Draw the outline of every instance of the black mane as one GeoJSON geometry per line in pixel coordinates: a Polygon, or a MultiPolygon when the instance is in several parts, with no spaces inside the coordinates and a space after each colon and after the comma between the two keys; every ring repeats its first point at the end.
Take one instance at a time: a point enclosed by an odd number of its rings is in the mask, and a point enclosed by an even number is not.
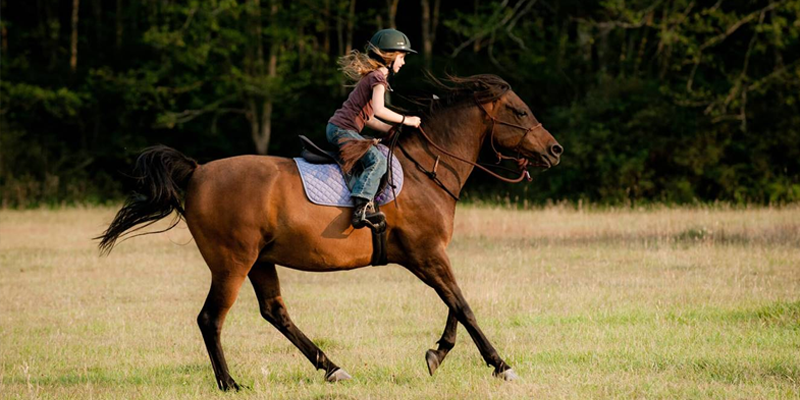
{"type": "Polygon", "coordinates": [[[429,116],[433,115],[437,110],[473,105],[477,102],[484,103],[494,101],[502,96],[511,89],[510,85],[500,77],[490,74],[481,74],[468,77],[461,77],[448,75],[443,79],[439,79],[430,74],[426,74],[427,79],[435,92],[425,95],[415,95],[405,99],[418,108],[416,112],[429,116]]]}

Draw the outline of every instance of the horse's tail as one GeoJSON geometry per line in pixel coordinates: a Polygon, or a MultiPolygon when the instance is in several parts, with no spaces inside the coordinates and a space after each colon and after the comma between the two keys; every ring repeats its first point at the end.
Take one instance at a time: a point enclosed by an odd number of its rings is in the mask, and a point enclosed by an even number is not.
{"type": "Polygon", "coordinates": [[[182,204],[182,193],[198,165],[196,161],[167,146],[159,145],[145,149],[135,162],[133,177],[136,181],[136,189],[127,199],[106,231],[96,239],[100,239],[99,247],[102,254],[109,254],[117,240],[128,231],[138,225],[146,224],[130,232],[144,228],[170,215],[174,211],[178,211],[178,217],[169,227],[161,231],[147,233],[159,233],[174,228],[184,215],[184,210],[182,204]]]}

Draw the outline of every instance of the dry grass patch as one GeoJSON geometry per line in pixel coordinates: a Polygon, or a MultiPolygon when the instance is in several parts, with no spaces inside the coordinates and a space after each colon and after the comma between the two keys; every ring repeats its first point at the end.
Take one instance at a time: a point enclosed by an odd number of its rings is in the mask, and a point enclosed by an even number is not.
{"type": "Polygon", "coordinates": [[[458,344],[434,377],[427,377],[423,354],[441,335],[447,311],[432,291],[400,267],[367,268],[351,272],[316,274],[280,269],[284,297],[294,320],[333,360],[355,376],[351,383],[328,385],[292,345],[260,317],[252,287],[247,283],[226,322],[223,341],[233,376],[253,389],[236,394],[218,393],[195,319],[207,292],[210,276],[184,224],[166,234],[143,236],[123,243],[107,258],[100,258],[91,237],[103,231],[115,209],[0,211],[0,392],[3,398],[154,398],[177,399],[212,398],[260,399],[553,398],[800,398],[800,211],[797,207],[748,209],[700,208],[577,210],[561,207],[524,211],[469,206],[458,209],[455,236],[449,250],[456,275],[487,336],[523,379],[510,385],[493,379],[466,332],[460,328],[458,344]]]}

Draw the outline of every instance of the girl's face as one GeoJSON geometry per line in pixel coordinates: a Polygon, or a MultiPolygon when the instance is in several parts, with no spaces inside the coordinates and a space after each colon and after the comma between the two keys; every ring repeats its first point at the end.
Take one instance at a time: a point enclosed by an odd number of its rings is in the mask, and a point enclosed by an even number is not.
{"type": "Polygon", "coordinates": [[[393,71],[394,73],[398,73],[400,69],[405,63],[405,53],[400,53],[398,56],[397,55],[393,64],[393,71]]]}

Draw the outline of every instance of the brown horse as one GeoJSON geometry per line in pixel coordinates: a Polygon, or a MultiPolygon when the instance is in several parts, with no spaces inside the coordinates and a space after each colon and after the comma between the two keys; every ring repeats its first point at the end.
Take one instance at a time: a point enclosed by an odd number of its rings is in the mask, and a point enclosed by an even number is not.
{"type": "MultiPolygon", "coordinates": [[[[229,373],[220,341],[220,333],[227,313],[235,301],[244,279],[250,277],[259,302],[261,315],[297,347],[317,369],[325,369],[325,379],[332,382],[351,378],[348,374],[332,362],[291,320],[281,297],[276,265],[305,271],[322,272],[347,270],[369,266],[371,259],[371,235],[368,229],[354,230],[350,223],[350,209],[315,205],[306,200],[298,171],[292,159],[266,156],[242,156],[218,160],[202,165],[163,145],[146,150],[137,160],[135,172],[141,185],[139,193],[131,196],[101,238],[100,249],[109,252],[120,236],[140,224],[148,225],[177,211],[184,218],[212,275],[210,292],[197,319],[219,387],[224,390],[240,388],[229,373]]],[[[403,151],[396,154],[405,171],[405,182],[396,204],[390,203],[382,208],[389,223],[387,249],[389,262],[400,264],[436,291],[450,310],[437,350],[428,350],[425,358],[432,375],[455,344],[457,323],[464,325],[495,376],[508,380],[517,378],[510,366],[504,362],[481,330],[455,279],[446,251],[452,236],[456,201],[447,191],[457,196],[473,169],[472,165],[442,154],[437,147],[463,159],[475,161],[484,143],[490,141],[492,147],[511,150],[541,166],[550,167],[558,164],[563,149],[535,118],[529,108],[502,79],[491,75],[480,75],[467,78],[453,78],[450,85],[439,87],[445,94],[438,100],[431,100],[423,126],[435,144],[427,142],[418,132],[407,132],[398,140],[403,151]],[[442,157],[435,180],[416,166],[433,166],[438,156],[442,157]]]]}

